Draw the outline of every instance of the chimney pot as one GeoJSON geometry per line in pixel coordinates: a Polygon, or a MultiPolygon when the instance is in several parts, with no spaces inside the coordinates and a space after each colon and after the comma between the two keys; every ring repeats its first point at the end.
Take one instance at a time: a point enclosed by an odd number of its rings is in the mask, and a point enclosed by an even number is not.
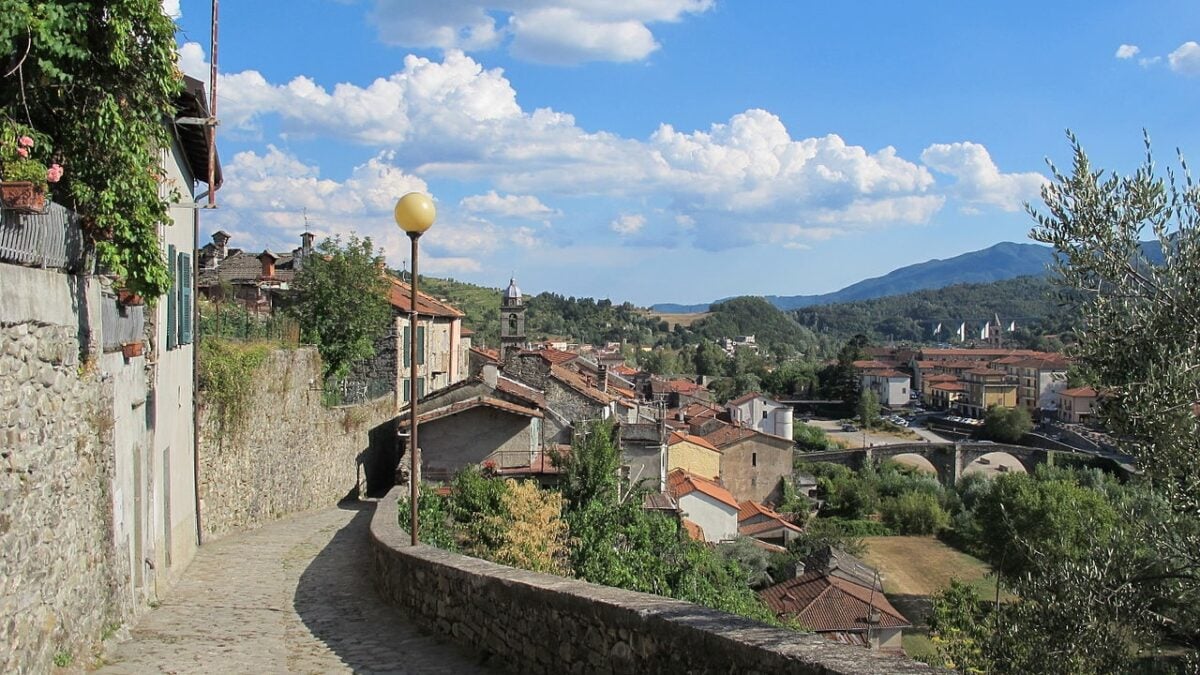
{"type": "Polygon", "coordinates": [[[598,387],[601,392],[607,392],[608,386],[608,366],[604,364],[598,364],[598,387]]]}

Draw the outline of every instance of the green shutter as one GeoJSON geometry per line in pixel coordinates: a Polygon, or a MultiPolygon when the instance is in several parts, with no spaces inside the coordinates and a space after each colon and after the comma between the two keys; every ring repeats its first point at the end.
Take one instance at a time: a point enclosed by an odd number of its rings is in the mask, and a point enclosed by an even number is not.
{"type": "Polygon", "coordinates": [[[425,340],[426,326],[418,326],[417,331],[417,361],[418,365],[425,365],[425,340]]]}
{"type": "Polygon", "coordinates": [[[417,383],[417,391],[418,399],[423,398],[425,394],[425,378],[418,378],[417,383]]]}
{"type": "Polygon", "coordinates": [[[402,400],[405,404],[410,401],[410,380],[406,378],[401,379],[402,400]]]}
{"type": "Polygon", "coordinates": [[[191,344],[193,340],[193,303],[191,255],[184,253],[179,253],[180,301],[179,306],[180,318],[179,322],[180,328],[179,344],[191,344]]]}
{"type": "Polygon", "coordinates": [[[167,295],[166,312],[166,349],[171,350],[177,346],[177,327],[178,311],[177,298],[179,279],[175,263],[176,257],[176,249],[174,245],[169,245],[167,255],[168,265],[172,279],[172,286],[167,295]]]}
{"type": "Polygon", "coordinates": [[[410,360],[410,327],[406,325],[402,329],[401,350],[403,353],[403,366],[408,369],[411,365],[410,360]]]}

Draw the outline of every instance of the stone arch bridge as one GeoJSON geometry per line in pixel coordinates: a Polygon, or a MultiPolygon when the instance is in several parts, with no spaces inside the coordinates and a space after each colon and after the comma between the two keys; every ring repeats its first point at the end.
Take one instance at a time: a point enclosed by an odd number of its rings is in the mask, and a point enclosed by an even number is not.
{"type": "Polygon", "coordinates": [[[1052,463],[1055,454],[1073,455],[1077,453],[1024,446],[997,443],[961,442],[956,443],[910,443],[838,450],[807,452],[798,456],[805,461],[836,463],[858,470],[870,462],[878,462],[903,456],[917,456],[925,459],[936,473],[941,483],[951,487],[971,469],[998,465],[1009,466],[997,461],[1006,458],[1014,459],[1028,473],[1033,473],[1039,464],[1052,463]]]}

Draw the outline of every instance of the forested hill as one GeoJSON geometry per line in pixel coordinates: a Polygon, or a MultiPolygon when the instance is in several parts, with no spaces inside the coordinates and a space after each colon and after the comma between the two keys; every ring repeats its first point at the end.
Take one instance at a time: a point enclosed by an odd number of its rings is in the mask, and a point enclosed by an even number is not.
{"type": "Polygon", "coordinates": [[[810,329],[800,325],[786,314],[776,308],[763,298],[747,296],[731,299],[712,305],[709,315],[693,323],[688,331],[684,332],[684,343],[692,343],[704,339],[716,341],[722,338],[754,334],[756,342],[773,355],[780,356],[799,354],[814,356],[821,352],[822,340],[810,329]]]}
{"type": "MultiPolygon", "coordinates": [[[[667,336],[668,324],[648,316],[645,311],[629,303],[618,304],[606,299],[565,297],[555,293],[544,292],[533,296],[526,295],[526,333],[530,340],[561,337],[581,342],[596,344],[624,339],[628,342],[652,345],[667,336]]],[[[442,279],[421,275],[420,290],[450,303],[465,313],[464,325],[477,332],[473,342],[495,347],[498,343],[501,289],[484,287],[451,279],[442,279]]]]}
{"type": "Polygon", "coordinates": [[[931,341],[933,328],[940,322],[943,326],[942,341],[947,341],[963,321],[976,337],[982,323],[998,315],[1005,327],[1014,320],[1018,329],[1017,340],[1029,342],[1041,334],[1067,332],[1074,323],[1073,305],[1045,276],[1025,276],[991,283],[959,284],[941,288],[854,302],[808,307],[789,312],[797,322],[821,334],[840,340],[861,332],[876,341],[890,338],[899,341],[931,341]]]}
{"type": "MultiPolygon", "coordinates": [[[[1002,242],[981,250],[966,253],[946,259],[935,259],[899,268],[881,276],[860,281],[833,292],[818,295],[766,296],[767,300],[776,307],[783,310],[876,298],[919,290],[938,288],[957,283],[984,283],[1030,275],[1042,275],[1053,258],[1052,249],[1037,244],[1002,242]]],[[[652,306],[655,311],[682,313],[707,311],[707,305],[689,305],[660,304],[652,306]]]]}

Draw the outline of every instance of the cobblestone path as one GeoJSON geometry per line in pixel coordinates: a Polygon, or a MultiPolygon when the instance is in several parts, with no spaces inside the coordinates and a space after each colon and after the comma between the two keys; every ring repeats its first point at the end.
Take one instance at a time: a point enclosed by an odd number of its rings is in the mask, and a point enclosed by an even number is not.
{"type": "Polygon", "coordinates": [[[222,675],[245,673],[471,673],[494,672],[481,665],[476,655],[422,631],[406,621],[403,614],[379,600],[370,581],[368,527],[372,506],[364,505],[304,514],[202,546],[181,580],[160,606],[147,612],[99,673],[215,673],[222,675]]]}

